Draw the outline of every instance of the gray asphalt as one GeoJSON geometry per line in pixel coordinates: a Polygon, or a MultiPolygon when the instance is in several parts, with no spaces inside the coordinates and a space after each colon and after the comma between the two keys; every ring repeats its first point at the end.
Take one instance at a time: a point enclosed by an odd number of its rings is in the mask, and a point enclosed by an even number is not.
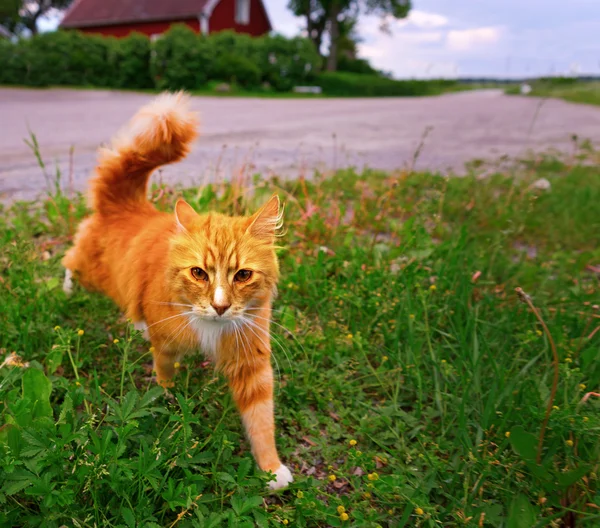
{"type": "MultiPolygon", "coordinates": [[[[496,159],[503,155],[520,156],[529,150],[538,151],[550,148],[569,149],[572,134],[600,143],[600,108],[548,100],[505,95],[498,89],[451,94],[435,97],[360,99],[270,99],[193,97],[193,107],[201,113],[202,135],[190,156],[182,163],[165,168],[159,176],[165,181],[200,185],[207,181],[257,173],[290,177],[349,166],[392,170],[410,166],[425,131],[429,129],[416,164],[415,169],[463,172],[465,163],[474,159],[496,159]]],[[[0,197],[8,200],[33,198],[46,189],[45,177],[25,141],[30,130],[35,133],[50,174],[54,174],[58,165],[65,181],[72,180],[74,189],[83,190],[93,169],[97,147],[108,140],[152,95],[118,92],[58,89],[42,90],[0,88],[0,197]]]]}

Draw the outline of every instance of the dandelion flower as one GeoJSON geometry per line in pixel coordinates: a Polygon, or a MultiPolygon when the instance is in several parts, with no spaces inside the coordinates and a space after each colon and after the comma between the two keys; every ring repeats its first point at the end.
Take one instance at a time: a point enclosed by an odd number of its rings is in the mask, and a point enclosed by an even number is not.
{"type": "Polygon", "coordinates": [[[435,291],[437,288],[435,284],[432,284],[429,289],[432,291],[435,291]]]}
{"type": "Polygon", "coordinates": [[[330,482],[334,482],[336,479],[336,475],[332,474],[328,476],[328,478],[330,482]]]}
{"type": "Polygon", "coordinates": [[[574,442],[570,439],[565,442],[568,447],[572,447],[574,444],[574,442]]]}
{"type": "Polygon", "coordinates": [[[181,364],[180,366],[180,362],[176,362],[175,361],[174,366],[176,369],[180,368],[181,364]]]}
{"type": "Polygon", "coordinates": [[[559,407],[555,405],[552,407],[553,410],[558,411],[559,409],[559,407]]]}
{"type": "Polygon", "coordinates": [[[352,439],[349,441],[349,445],[351,446],[355,446],[357,443],[358,442],[354,439],[352,439]]]}
{"type": "Polygon", "coordinates": [[[286,519],[285,519],[282,521],[284,525],[288,525],[289,523],[290,522],[286,519]]]}
{"type": "Polygon", "coordinates": [[[339,517],[341,521],[347,521],[349,519],[349,515],[348,514],[344,512],[345,513],[341,513],[340,517],[339,517]]]}
{"type": "Polygon", "coordinates": [[[419,507],[418,507],[415,509],[415,513],[418,515],[423,515],[424,513],[423,509],[419,507]]]}
{"type": "Polygon", "coordinates": [[[77,332],[78,335],[80,336],[84,335],[84,330],[80,329],[77,332]]]}
{"type": "Polygon", "coordinates": [[[341,505],[337,507],[337,511],[339,514],[343,514],[346,511],[344,506],[342,505],[341,505]]]}
{"type": "Polygon", "coordinates": [[[118,344],[119,343],[119,339],[115,338],[113,341],[114,344],[118,344]]]}
{"type": "Polygon", "coordinates": [[[56,331],[60,330],[61,327],[58,325],[57,324],[54,328],[55,332],[56,331]]]}

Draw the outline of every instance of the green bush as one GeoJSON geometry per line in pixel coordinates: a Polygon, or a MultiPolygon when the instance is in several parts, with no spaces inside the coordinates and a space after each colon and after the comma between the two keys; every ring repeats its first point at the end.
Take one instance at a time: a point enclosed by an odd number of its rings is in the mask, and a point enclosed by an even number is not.
{"type": "Polygon", "coordinates": [[[298,85],[314,82],[321,63],[321,58],[310,40],[301,38],[288,39],[281,36],[267,36],[256,38],[228,31],[216,33],[207,37],[197,34],[186,25],[176,25],[154,42],[144,35],[135,33],[119,39],[70,31],[60,31],[42,34],[13,43],[8,41],[0,42],[0,83],[11,85],[46,86],[52,85],[113,87],[139,89],[157,88],[161,90],[198,89],[206,86],[209,80],[233,82],[247,88],[267,83],[276,91],[287,91],[298,85]]]}
{"type": "Polygon", "coordinates": [[[20,43],[16,44],[6,40],[0,40],[0,84],[13,85],[19,85],[26,84],[25,80],[27,71],[26,52],[26,46],[20,43]]]}
{"type": "Polygon", "coordinates": [[[152,52],[150,40],[148,37],[140,33],[132,33],[127,37],[119,40],[117,46],[117,72],[116,86],[123,88],[132,88],[145,89],[154,87],[154,81],[151,75],[150,70],[151,56],[152,52]]]}
{"type": "Polygon", "coordinates": [[[25,84],[36,86],[63,85],[94,86],[108,87],[114,85],[114,65],[116,61],[116,39],[92,35],[87,35],[77,32],[59,32],[41,34],[21,43],[25,49],[26,71],[25,84]]]}
{"type": "Polygon", "coordinates": [[[208,79],[207,63],[211,61],[210,48],[201,45],[202,38],[186,25],[178,24],[173,27],[153,43],[153,55],[151,63],[151,70],[156,88],[173,90],[182,89],[196,89],[204,85],[208,79]]]}
{"type": "Polygon", "coordinates": [[[262,52],[259,59],[260,68],[263,72],[263,79],[271,85],[276,91],[289,91],[295,86],[312,82],[321,65],[321,58],[311,41],[301,38],[288,39],[279,35],[262,37],[262,52]]]}
{"type": "Polygon", "coordinates": [[[244,87],[257,87],[260,83],[261,77],[261,73],[257,65],[249,59],[239,55],[231,54],[226,54],[217,59],[213,68],[214,78],[220,80],[237,84],[244,87]]]}
{"type": "Polygon", "coordinates": [[[338,72],[346,72],[362,74],[380,75],[378,71],[371,66],[367,60],[363,59],[354,58],[350,58],[346,56],[341,56],[338,61],[337,68],[338,72]]]}
{"type": "Polygon", "coordinates": [[[344,72],[324,72],[319,75],[316,82],[326,95],[337,96],[361,97],[366,96],[409,96],[432,95],[441,93],[448,88],[456,84],[456,81],[448,80],[414,80],[398,81],[378,75],[367,75],[344,72]]]}

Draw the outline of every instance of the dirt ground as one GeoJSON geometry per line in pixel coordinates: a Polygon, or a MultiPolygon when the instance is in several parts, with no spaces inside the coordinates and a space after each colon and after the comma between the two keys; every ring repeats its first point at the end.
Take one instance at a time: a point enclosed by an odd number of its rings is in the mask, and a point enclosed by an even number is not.
{"type": "MultiPolygon", "coordinates": [[[[188,160],[160,172],[164,181],[201,184],[219,178],[230,178],[243,173],[277,174],[289,177],[348,166],[377,168],[390,170],[410,166],[422,139],[426,135],[415,168],[464,172],[464,163],[476,159],[496,159],[505,154],[513,156],[549,148],[569,149],[572,134],[600,143],[600,108],[557,101],[504,95],[498,89],[422,98],[337,99],[266,99],[193,97],[193,107],[201,113],[202,135],[188,160]]],[[[119,92],[57,89],[41,90],[2,88],[0,92],[0,199],[32,199],[46,188],[46,179],[24,139],[35,132],[50,176],[60,167],[65,181],[72,180],[74,188],[83,190],[94,165],[96,148],[108,140],[152,95],[119,92]]]]}

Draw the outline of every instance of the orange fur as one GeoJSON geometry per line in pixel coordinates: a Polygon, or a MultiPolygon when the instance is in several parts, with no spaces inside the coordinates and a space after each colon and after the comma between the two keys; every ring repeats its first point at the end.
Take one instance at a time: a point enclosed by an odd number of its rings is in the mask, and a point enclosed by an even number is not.
{"type": "Polygon", "coordinates": [[[283,487],[293,479],[288,469],[281,464],[275,447],[273,409],[273,383],[269,329],[272,301],[279,273],[273,242],[281,220],[279,200],[275,195],[261,210],[249,217],[229,217],[216,213],[199,215],[183,200],[178,201],[174,214],[158,212],[146,198],[148,177],[156,167],[183,159],[196,135],[197,121],[183,94],[161,96],[138,112],[127,128],[116,137],[111,148],[101,150],[95,179],[91,182],[91,202],[94,213],[80,225],[73,246],[64,257],[63,264],[84,287],[102,292],[111,297],[134,323],[145,324],[154,349],[154,365],[159,383],[171,387],[176,362],[185,354],[201,349],[226,376],[239,409],[257,462],[261,469],[274,471],[278,478],[272,487],[283,487]]]}

